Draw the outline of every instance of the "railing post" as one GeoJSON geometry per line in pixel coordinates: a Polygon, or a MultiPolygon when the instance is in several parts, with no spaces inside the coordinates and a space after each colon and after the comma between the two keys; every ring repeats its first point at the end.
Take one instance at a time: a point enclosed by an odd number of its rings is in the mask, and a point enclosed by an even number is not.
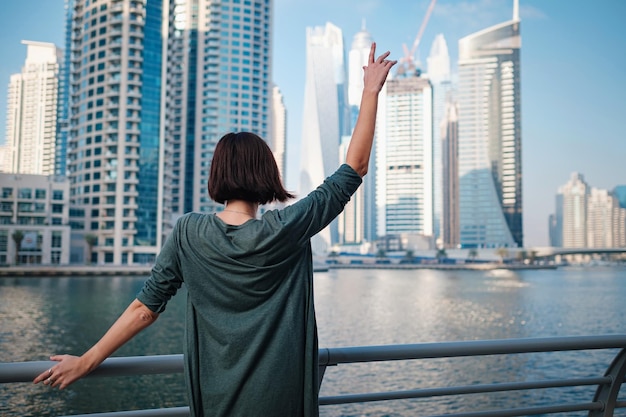
{"type": "Polygon", "coordinates": [[[626,349],[622,349],[617,355],[604,375],[610,377],[611,381],[610,385],[599,385],[594,398],[594,402],[598,401],[602,403],[604,406],[602,410],[592,411],[589,412],[589,417],[613,417],[617,398],[626,374],[626,349]]]}

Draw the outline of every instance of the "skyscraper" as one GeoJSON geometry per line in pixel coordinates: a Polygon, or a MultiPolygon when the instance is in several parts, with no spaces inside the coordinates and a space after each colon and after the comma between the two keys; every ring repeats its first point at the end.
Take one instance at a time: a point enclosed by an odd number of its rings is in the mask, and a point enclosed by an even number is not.
{"type": "Polygon", "coordinates": [[[212,201],[207,193],[208,176],[214,148],[220,138],[228,132],[251,131],[271,142],[272,70],[271,39],[272,5],[271,0],[231,2],[217,2],[209,0],[168,0],[167,72],[165,100],[165,115],[167,122],[165,127],[164,226],[165,234],[179,216],[190,211],[209,212],[220,210],[222,206],[212,201]]]}
{"type": "Polygon", "coordinates": [[[626,208],[621,207],[619,199],[615,192],[591,187],[585,182],[581,174],[573,173],[569,181],[558,189],[556,213],[550,217],[555,225],[560,224],[560,228],[555,227],[551,232],[551,244],[557,247],[560,240],[563,247],[578,248],[603,248],[626,247],[626,208]]]}
{"type": "Polygon", "coordinates": [[[562,213],[557,212],[555,216],[562,218],[562,246],[568,248],[583,248],[587,246],[587,216],[588,202],[590,191],[590,187],[584,180],[583,176],[577,173],[573,173],[569,181],[563,186],[559,188],[558,193],[563,197],[559,199],[562,203],[561,207],[556,207],[562,209],[562,213]]]}
{"type": "Polygon", "coordinates": [[[433,141],[433,219],[434,237],[443,245],[443,238],[444,202],[448,197],[444,196],[444,188],[443,179],[444,175],[442,142],[445,138],[441,135],[447,131],[440,128],[447,114],[447,105],[453,101],[450,62],[447,44],[443,34],[438,34],[433,42],[427,61],[427,75],[431,82],[433,90],[433,141]]]}
{"type": "MultiPolygon", "coordinates": [[[[316,187],[337,168],[339,161],[339,148],[342,136],[349,134],[349,109],[347,103],[347,90],[345,73],[343,36],[341,29],[329,22],[323,27],[306,28],[306,75],[303,112],[301,144],[302,159],[299,195],[306,195],[316,187]]],[[[327,250],[329,246],[338,240],[336,221],[318,234],[312,241],[313,250],[319,253],[327,250]]]]}
{"type": "Polygon", "coordinates": [[[62,52],[54,44],[48,43],[28,41],[21,41],[27,48],[27,56],[21,73],[11,76],[8,90],[5,158],[2,170],[9,173],[15,173],[49,175],[54,174],[58,85],[59,85],[59,71],[62,60],[62,52]]]}
{"type": "MultiPolygon", "coordinates": [[[[370,242],[376,239],[376,150],[374,146],[372,153],[368,170],[368,174],[364,177],[362,186],[357,191],[344,211],[340,216],[340,231],[342,243],[361,243],[365,240],[370,242]]],[[[358,116],[363,88],[363,66],[367,65],[370,50],[373,39],[365,27],[364,21],[361,30],[354,35],[348,57],[348,102],[350,110],[350,132],[354,127],[358,116]]],[[[346,147],[350,137],[346,136],[346,147]]]]}
{"type": "Polygon", "coordinates": [[[348,54],[348,103],[351,109],[350,126],[353,127],[356,123],[356,119],[358,115],[363,88],[363,66],[367,65],[370,50],[373,39],[369,32],[366,29],[364,21],[361,30],[354,35],[352,40],[351,47],[348,54]]]}
{"type": "Polygon", "coordinates": [[[274,86],[272,90],[271,131],[269,143],[277,163],[283,183],[287,183],[286,174],[286,152],[287,130],[287,111],[284,103],[283,96],[278,86],[274,86]]]}
{"type": "Polygon", "coordinates": [[[592,248],[608,248],[617,247],[621,239],[623,232],[623,228],[620,224],[620,210],[625,211],[619,207],[619,201],[610,191],[603,189],[592,188],[588,198],[587,219],[587,247],[592,248]]]}
{"type": "Polygon", "coordinates": [[[74,207],[70,215],[74,230],[95,238],[91,262],[114,264],[148,263],[154,261],[161,244],[161,143],[162,36],[162,0],[74,0],[67,30],[71,32],[70,93],[70,125],[67,154],[67,166],[70,182],[70,204],[74,207]]]}
{"type": "Polygon", "coordinates": [[[613,193],[618,199],[620,203],[620,207],[625,208],[626,210],[626,185],[621,185],[614,187],[613,192],[613,193]]]}
{"type": "Polygon", "coordinates": [[[414,73],[409,73],[387,81],[385,118],[386,122],[386,129],[383,135],[385,139],[385,157],[380,167],[385,170],[384,176],[378,177],[385,180],[385,199],[386,203],[385,216],[385,235],[407,233],[432,237],[433,233],[433,171],[432,146],[433,142],[432,87],[429,80],[414,73]]]}
{"type": "Polygon", "coordinates": [[[438,126],[435,130],[439,129],[440,133],[442,162],[441,163],[442,171],[441,178],[442,188],[441,195],[442,201],[441,224],[441,243],[444,248],[456,248],[460,244],[459,227],[459,192],[458,169],[458,112],[456,103],[450,98],[446,104],[445,115],[438,126]]]}
{"type": "Polygon", "coordinates": [[[60,69],[59,76],[58,102],[57,113],[57,126],[55,150],[55,175],[67,176],[67,146],[70,129],[70,99],[71,77],[72,47],[72,33],[71,29],[72,25],[74,5],[74,0],[64,0],[65,20],[65,28],[63,58],[60,69]]]}
{"type": "Polygon", "coordinates": [[[521,119],[520,56],[521,42],[517,0],[515,0],[513,19],[462,38],[459,42],[459,83],[458,94],[459,116],[460,244],[465,247],[523,247],[522,209],[521,119]]]}

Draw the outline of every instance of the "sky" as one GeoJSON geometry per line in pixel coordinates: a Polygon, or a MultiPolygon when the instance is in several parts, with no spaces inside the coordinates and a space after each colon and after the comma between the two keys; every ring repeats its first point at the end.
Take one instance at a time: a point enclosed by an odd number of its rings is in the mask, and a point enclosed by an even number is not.
{"type": "MultiPolygon", "coordinates": [[[[573,172],[580,172],[590,186],[609,190],[626,183],[626,32],[623,22],[626,12],[626,0],[520,0],[522,48],[521,54],[522,146],[524,233],[525,247],[548,245],[548,216],[555,211],[555,196],[559,187],[565,184],[573,172]]],[[[342,29],[346,51],[363,24],[377,43],[379,52],[389,50],[393,59],[402,58],[404,45],[412,46],[431,0],[274,0],[273,79],[283,93],[288,114],[287,141],[288,167],[286,177],[287,188],[296,190],[299,173],[301,125],[305,78],[305,27],[322,26],[330,22],[342,29]]],[[[22,39],[55,43],[63,47],[64,15],[63,0],[4,0],[0,20],[0,142],[4,141],[7,85],[11,74],[20,72],[26,55],[26,47],[20,43],[22,39]]],[[[458,40],[464,36],[512,18],[513,0],[438,0],[421,39],[417,57],[424,64],[435,36],[440,33],[446,37],[454,73],[458,63],[458,40]]]]}

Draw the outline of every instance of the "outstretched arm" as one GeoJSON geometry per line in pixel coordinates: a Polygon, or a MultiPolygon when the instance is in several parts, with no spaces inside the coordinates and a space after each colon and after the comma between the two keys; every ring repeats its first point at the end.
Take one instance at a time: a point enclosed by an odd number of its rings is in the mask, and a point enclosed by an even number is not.
{"type": "Polygon", "coordinates": [[[390,52],[385,52],[375,60],[375,52],[376,44],[372,42],[368,61],[368,65],[364,67],[364,86],[359,114],[348,149],[346,157],[346,163],[351,166],[362,178],[367,173],[371,152],[372,144],[374,136],[378,101],[378,96],[390,70],[397,62],[385,59],[389,56],[390,52]]]}
{"type": "Polygon", "coordinates": [[[124,312],[96,344],[80,357],[69,355],[59,355],[51,356],[51,360],[59,362],[55,366],[36,377],[33,382],[38,383],[43,381],[44,384],[62,389],[88,374],[96,368],[108,357],[142,330],[152,324],[158,318],[158,314],[153,312],[138,300],[134,300],[124,312]]]}

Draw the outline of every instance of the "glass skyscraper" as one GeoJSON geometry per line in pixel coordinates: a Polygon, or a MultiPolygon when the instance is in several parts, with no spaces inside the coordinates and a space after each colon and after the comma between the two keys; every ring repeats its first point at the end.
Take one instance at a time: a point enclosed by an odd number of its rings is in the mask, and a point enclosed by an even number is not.
{"type": "MultiPolygon", "coordinates": [[[[343,212],[339,217],[340,237],[340,243],[361,243],[365,241],[374,241],[376,237],[376,150],[374,146],[371,156],[367,175],[363,178],[363,183],[355,193],[343,212]]],[[[372,37],[365,27],[364,21],[361,30],[354,35],[348,55],[348,102],[350,110],[350,132],[353,131],[359,111],[363,88],[363,67],[367,64],[371,45],[373,41],[372,37]]],[[[341,149],[344,156],[349,142],[350,136],[344,136],[345,142],[341,149]]]]}
{"type": "Polygon", "coordinates": [[[442,132],[445,132],[447,107],[453,99],[452,94],[453,88],[451,78],[450,58],[446,41],[443,34],[438,34],[433,42],[427,61],[427,76],[431,82],[433,90],[433,206],[433,230],[435,238],[440,245],[444,243],[443,235],[444,211],[448,208],[444,207],[444,201],[450,196],[445,196],[444,184],[443,139],[442,132]]]}
{"type": "MultiPolygon", "coordinates": [[[[347,103],[347,87],[346,82],[343,35],[341,29],[329,22],[323,27],[306,28],[306,76],[304,98],[302,130],[302,160],[299,193],[303,197],[315,188],[336,169],[339,163],[339,149],[342,136],[349,135],[349,109],[347,103]]],[[[313,250],[319,253],[326,251],[330,245],[338,240],[337,223],[335,221],[312,240],[313,250]]]]}
{"type": "Polygon", "coordinates": [[[272,2],[268,0],[223,0],[219,2],[208,0],[169,0],[169,26],[167,44],[167,75],[165,93],[166,118],[164,156],[164,229],[165,235],[178,217],[189,211],[210,212],[220,210],[222,206],[209,199],[207,188],[210,165],[216,143],[225,134],[232,131],[252,131],[269,142],[271,130],[272,70],[271,48],[272,42],[272,2]]]}
{"type": "Polygon", "coordinates": [[[460,242],[463,247],[523,247],[522,211],[521,119],[520,56],[521,41],[517,2],[515,3],[513,20],[483,30],[459,40],[459,85],[458,92],[459,120],[460,242]]]}

